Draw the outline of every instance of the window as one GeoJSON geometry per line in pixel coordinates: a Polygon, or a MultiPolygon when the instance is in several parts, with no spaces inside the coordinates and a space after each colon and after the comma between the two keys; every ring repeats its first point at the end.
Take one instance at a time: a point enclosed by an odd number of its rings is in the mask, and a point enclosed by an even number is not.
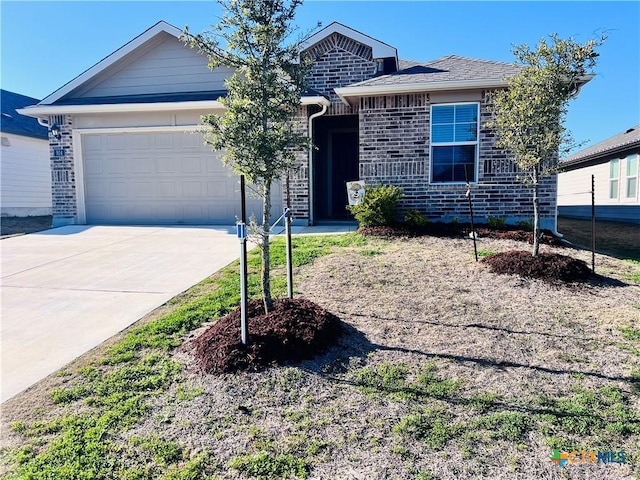
{"type": "Polygon", "coordinates": [[[614,159],[610,161],[609,187],[609,199],[618,199],[619,183],[619,159],[614,159]]]}
{"type": "Polygon", "coordinates": [[[476,165],[478,146],[478,133],[479,103],[465,103],[461,104],[453,104],[433,105],[431,109],[431,183],[465,183],[465,167],[469,182],[476,182],[476,165]]]}
{"type": "Polygon", "coordinates": [[[635,198],[637,193],[638,177],[638,155],[631,155],[626,158],[626,198],[635,198]]]}

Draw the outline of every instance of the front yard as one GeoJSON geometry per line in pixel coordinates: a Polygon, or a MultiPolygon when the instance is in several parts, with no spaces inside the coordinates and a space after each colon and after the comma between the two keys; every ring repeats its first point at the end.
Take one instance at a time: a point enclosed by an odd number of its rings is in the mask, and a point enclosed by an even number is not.
{"type": "MultiPolygon", "coordinates": [[[[600,255],[596,258],[599,273],[605,276],[586,284],[563,286],[490,273],[485,265],[475,262],[470,240],[428,237],[386,240],[350,235],[331,237],[298,237],[295,244],[297,294],[313,301],[340,317],[347,324],[340,345],[314,360],[255,373],[215,376],[198,373],[186,340],[198,334],[200,328],[237,305],[237,267],[228,268],[173,300],[128,331],[2,406],[3,471],[7,478],[39,478],[198,479],[202,478],[433,479],[537,479],[541,478],[606,479],[640,478],[640,265],[600,255]],[[576,454],[562,467],[550,460],[555,451],[576,454]],[[589,463],[591,451],[601,452],[610,462],[589,463]]],[[[480,255],[529,246],[510,240],[480,239],[480,255]]],[[[282,241],[274,246],[275,291],[284,292],[282,241]]],[[[557,251],[590,261],[589,252],[542,247],[557,251]]],[[[256,276],[249,287],[257,291],[256,276]]]]}

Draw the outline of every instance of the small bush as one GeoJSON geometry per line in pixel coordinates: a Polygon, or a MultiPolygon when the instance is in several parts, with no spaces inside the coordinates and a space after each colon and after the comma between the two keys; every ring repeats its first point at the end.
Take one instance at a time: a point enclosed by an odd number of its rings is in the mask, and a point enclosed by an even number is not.
{"type": "Polygon", "coordinates": [[[367,227],[372,226],[387,226],[396,223],[396,214],[398,203],[403,196],[402,189],[396,186],[385,186],[381,185],[377,186],[366,187],[366,191],[362,204],[349,206],[348,209],[354,216],[361,226],[367,227]]]}
{"type": "Polygon", "coordinates": [[[426,226],[430,221],[425,217],[417,210],[411,209],[406,212],[405,217],[405,222],[408,226],[415,227],[422,227],[426,226]]]}
{"type": "Polygon", "coordinates": [[[534,224],[533,221],[529,220],[518,221],[517,225],[520,229],[529,232],[533,232],[534,228],[534,224]]]}
{"type": "Polygon", "coordinates": [[[488,216],[487,219],[487,223],[490,228],[497,229],[504,229],[506,225],[506,219],[503,217],[498,217],[488,216]]]}

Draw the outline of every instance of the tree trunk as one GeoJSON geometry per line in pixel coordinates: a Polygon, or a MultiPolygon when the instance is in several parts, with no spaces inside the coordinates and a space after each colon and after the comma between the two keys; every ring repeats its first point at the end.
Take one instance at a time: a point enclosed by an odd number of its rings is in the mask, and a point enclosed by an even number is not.
{"type": "Polygon", "coordinates": [[[535,258],[539,253],[539,249],[541,233],[540,222],[539,195],[539,175],[536,167],[534,167],[533,176],[533,205],[534,213],[533,250],[532,254],[535,258]]]}
{"type": "Polygon", "coordinates": [[[273,308],[273,302],[270,289],[270,252],[269,248],[270,218],[271,200],[270,196],[271,190],[271,180],[265,180],[263,187],[263,198],[262,233],[262,291],[265,313],[269,313],[273,308]]]}

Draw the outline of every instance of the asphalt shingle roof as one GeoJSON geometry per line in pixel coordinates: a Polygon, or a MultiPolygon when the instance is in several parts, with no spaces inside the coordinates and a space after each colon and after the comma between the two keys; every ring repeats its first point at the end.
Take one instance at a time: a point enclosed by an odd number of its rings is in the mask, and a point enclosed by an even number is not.
{"type": "Polygon", "coordinates": [[[40,100],[5,90],[0,90],[0,106],[1,110],[0,121],[0,131],[4,133],[19,135],[44,139],[48,139],[47,128],[41,126],[36,119],[22,115],[16,112],[17,109],[37,104],[40,100]]]}
{"type": "Polygon", "coordinates": [[[519,70],[516,65],[502,62],[483,60],[454,55],[450,55],[430,62],[419,62],[408,60],[399,60],[399,71],[390,74],[381,76],[355,84],[349,86],[376,86],[420,83],[490,79],[501,80],[508,76],[516,74],[519,70]]]}
{"type": "Polygon", "coordinates": [[[568,165],[578,163],[599,157],[624,149],[636,146],[640,146],[640,125],[635,126],[593,145],[577,152],[563,159],[562,163],[568,165]]]}

